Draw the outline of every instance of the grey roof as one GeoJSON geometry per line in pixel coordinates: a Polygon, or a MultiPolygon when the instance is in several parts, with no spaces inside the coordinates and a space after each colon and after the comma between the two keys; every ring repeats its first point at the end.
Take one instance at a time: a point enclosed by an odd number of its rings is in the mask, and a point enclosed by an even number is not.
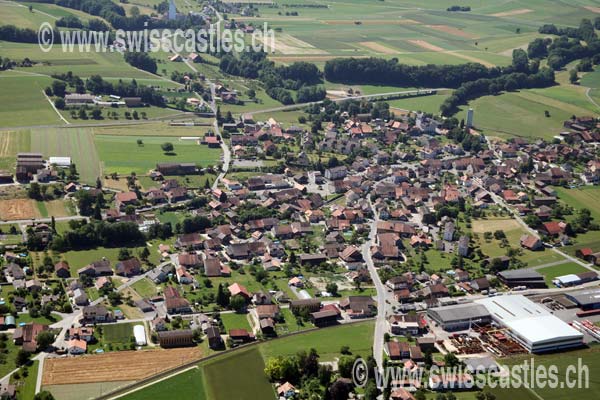
{"type": "Polygon", "coordinates": [[[487,309],[483,305],[472,303],[468,303],[464,304],[454,305],[428,309],[428,314],[433,315],[438,320],[445,323],[456,321],[461,321],[470,319],[489,318],[490,314],[487,309]]]}
{"type": "Polygon", "coordinates": [[[515,270],[508,270],[497,273],[505,279],[543,279],[542,275],[536,271],[532,269],[519,269],[515,270]]]}
{"type": "Polygon", "coordinates": [[[582,290],[566,294],[566,297],[574,301],[581,306],[587,306],[595,304],[600,303],[600,289],[585,289],[582,290]]]}

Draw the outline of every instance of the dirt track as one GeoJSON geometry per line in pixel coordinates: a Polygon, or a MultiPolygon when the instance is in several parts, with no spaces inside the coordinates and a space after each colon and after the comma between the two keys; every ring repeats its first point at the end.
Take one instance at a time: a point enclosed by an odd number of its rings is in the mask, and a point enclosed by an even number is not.
{"type": "Polygon", "coordinates": [[[78,384],[85,383],[122,381],[136,381],[188,362],[201,359],[202,353],[200,349],[196,347],[164,350],[124,351],[113,352],[104,354],[86,355],[78,357],[56,358],[45,359],[42,381],[42,385],[78,384]]]}

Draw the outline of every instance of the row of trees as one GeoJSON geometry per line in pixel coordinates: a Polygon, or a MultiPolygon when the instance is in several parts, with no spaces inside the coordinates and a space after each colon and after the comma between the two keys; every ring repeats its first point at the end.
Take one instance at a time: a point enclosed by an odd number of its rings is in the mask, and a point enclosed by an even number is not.
{"type": "Polygon", "coordinates": [[[124,246],[130,246],[145,243],[145,237],[139,230],[135,223],[128,222],[108,223],[101,221],[95,222],[83,223],[73,229],[66,232],[61,236],[56,235],[53,239],[51,245],[52,250],[62,252],[74,249],[78,249],[91,248],[101,246],[109,247],[124,246]]]}
{"type": "Polygon", "coordinates": [[[274,62],[268,60],[266,52],[244,52],[237,57],[231,54],[222,55],[219,65],[221,71],[233,75],[260,80],[263,84],[268,95],[284,104],[289,104],[324,100],[326,92],[324,88],[317,85],[323,80],[320,71],[314,64],[306,62],[296,62],[288,66],[275,66],[274,62]],[[299,91],[295,100],[293,96],[292,90],[299,91]]]}

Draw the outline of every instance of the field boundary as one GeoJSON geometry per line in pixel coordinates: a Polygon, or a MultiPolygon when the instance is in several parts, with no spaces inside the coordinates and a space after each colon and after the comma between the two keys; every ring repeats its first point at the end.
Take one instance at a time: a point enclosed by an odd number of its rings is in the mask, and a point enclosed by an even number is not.
{"type": "Polygon", "coordinates": [[[197,361],[184,364],[143,379],[128,386],[123,387],[95,398],[95,400],[105,400],[116,399],[154,383],[156,383],[164,379],[181,373],[185,370],[190,369],[200,363],[204,363],[224,355],[254,347],[264,343],[275,341],[281,339],[305,334],[320,330],[343,327],[348,325],[359,324],[374,320],[376,318],[366,318],[358,321],[354,321],[343,324],[336,325],[319,328],[316,327],[297,332],[290,333],[267,341],[259,341],[239,346],[235,348],[226,350],[222,352],[210,355],[197,361]]]}

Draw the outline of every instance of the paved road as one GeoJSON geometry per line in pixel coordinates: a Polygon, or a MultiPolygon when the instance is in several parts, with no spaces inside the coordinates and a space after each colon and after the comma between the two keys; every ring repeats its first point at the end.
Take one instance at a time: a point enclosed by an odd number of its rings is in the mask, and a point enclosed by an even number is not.
{"type": "MultiPolygon", "coordinates": [[[[30,219],[17,220],[7,221],[0,221],[0,225],[13,224],[29,224],[33,222],[51,222],[53,218],[34,218],[30,219]]],[[[64,221],[79,220],[84,219],[89,221],[89,218],[84,216],[68,216],[64,217],[55,217],[56,222],[60,221],[64,221]]]]}
{"type": "Polygon", "coordinates": [[[386,328],[386,320],[387,304],[386,299],[387,295],[387,291],[381,280],[373,262],[370,251],[371,246],[375,243],[377,232],[377,225],[378,217],[369,196],[369,204],[374,217],[370,224],[371,227],[368,239],[362,246],[362,252],[363,258],[366,264],[372,280],[377,292],[377,313],[375,326],[373,350],[374,356],[378,369],[383,370],[383,357],[384,335],[386,328]]]}

